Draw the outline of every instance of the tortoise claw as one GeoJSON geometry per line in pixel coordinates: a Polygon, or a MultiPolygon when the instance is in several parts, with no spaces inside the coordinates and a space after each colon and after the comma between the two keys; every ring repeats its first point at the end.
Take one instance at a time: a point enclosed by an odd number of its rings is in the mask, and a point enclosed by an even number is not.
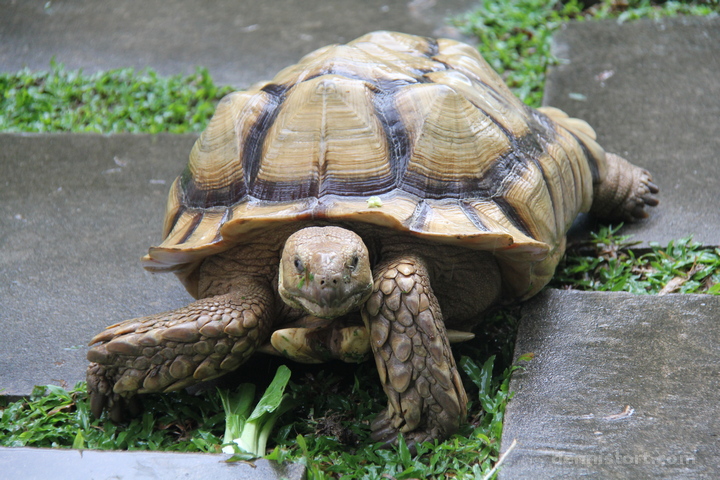
{"type": "MultiPolygon", "coordinates": [[[[659,187],[651,181],[649,181],[651,180],[647,181],[647,186],[650,192],[650,193],[655,194],[659,192],[659,187]]],[[[648,176],[649,178],[649,174],[648,172],[648,176]]],[[[658,201],[656,200],[655,200],[656,202],[658,201]]]]}
{"type": "Polygon", "coordinates": [[[108,401],[108,397],[98,392],[89,392],[90,398],[90,406],[91,412],[94,418],[100,418],[107,405],[108,401]]]}
{"type": "Polygon", "coordinates": [[[383,443],[384,446],[389,446],[395,443],[398,437],[398,430],[391,424],[387,409],[384,409],[371,423],[371,439],[375,442],[383,443]]]}
{"type": "Polygon", "coordinates": [[[87,385],[93,415],[99,418],[104,408],[113,422],[121,422],[129,416],[136,416],[141,410],[136,394],[177,390],[231,371],[241,365],[267,337],[270,326],[270,300],[272,296],[267,286],[249,284],[227,294],[204,298],[180,309],[119,323],[108,329],[92,341],[102,341],[88,351],[87,385]]]}
{"type": "Polygon", "coordinates": [[[121,423],[128,419],[138,417],[142,411],[142,406],[138,398],[131,394],[125,397],[114,391],[112,385],[115,383],[109,371],[102,365],[95,363],[91,363],[88,368],[87,375],[87,388],[90,399],[90,409],[94,418],[101,418],[103,411],[107,411],[110,420],[116,423],[121,423]]]}

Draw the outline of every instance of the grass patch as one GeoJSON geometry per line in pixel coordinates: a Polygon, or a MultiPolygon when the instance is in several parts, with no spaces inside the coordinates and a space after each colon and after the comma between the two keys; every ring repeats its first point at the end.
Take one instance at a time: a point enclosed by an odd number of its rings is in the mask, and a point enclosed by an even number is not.
{"type": "Polygon", "coordinates": [[[128,68],[86,75],[80,70],[72,71],[53,61],[48,71],[34,72],[25,69],[20,72],[0,75],[0,130],[10,132],[38,132],[155,133],[166,132],[173,133],[198,132],[204,129],[213,113],[218,100],[233,90],[229,87],[216,87],[206,68],[198,68],[193,75],[162,77],[150,68],[138,71],[128,68]]]}
{"type": "MultiPolygon", "coordinates": [[[[367,362],[358,366],[338,363],[319,366],[292,365],[293,374],[288,389],[295,408],[279,418],[271,439],[272,446],[265,458],[303,463],[307,466],[310,479],[378,479],[439,478],[480,478],[491,469],[498,457],[505,406],[511,397],[509,383],[511,374],[517,367],[501,367],[511,361],[510,338],[514,336],[516,321],[512,310],[500,310],[494,314],[477,340],[458,346],[457,352],[470,400],[468,421],[459,433],[446,441],[420,445],[417,455],[411,455],[405,443],[391,449],[380,449],[369,440],[370,421],[385,405],[385,397],[379,384],[373,362],[367,362]]],[[[142,450],[165,450],[195,452],[221,452],[225,422],[221,398],[215,389],[196,397],[185,392],[142,396],[145,411],[140,417],[118,427],[105,418],[97,420],[91,418],[84,383],[69,391],[56,386],[37,387],[29,399],[8,404],[0,409],[0,446],[14,446],[142,450]]],[[[264,357],[252,359],[251,371],[272,372],[282,360],[264,357]]],[[[266,378],[255,382],[261,392],[270,380],[266,378]]]]}
{"type": "MultiPolygon", "coordinates": [[[[18,73],[0,73],[0,131],[15,132],[184,133],[202,131],[206,126],[218,100],[231,91],[230,87],[216,85],[206,69],[200,68],[192,75],[163,77],[151,69],[135,70],[130,68],[87,74],[80,70],[67,70],[60,63],[52,62],[48,71],[34,72],[24,69],[18,73]]],[[[522,100],[533,107],[541,105],[546,69],[559,61],[551,55],[550,43],[553,32],[570,20],[581,20],[614,18],[621,21],[682,15],[708,15],[720,12],[718,0],[689,2],[669,1],[659,4],[644,0],[603,0],[589,9],[583,9],[582,3],[577,1],[515,0],[511,1],[487,0],[476,9],[452,20],[463,32],[478,39],[479,51],[522,100]]]]}
{"type": "Polygon", "coordinates": [[[0,446],[11,447],[51,447],[130,450],[152,450],[198,452],[219,452],[225,422],[225,418],[219,396],[194,397],[185,393],[178,395],[149,395],[144,403],[145,409],[140,417],[125,425],[116,425],[109,421],[93,419],[83,381],[70,391],[54,385],[36,387],[29,398],[4,405],[0,411],[0,446]]]}
{"type": "Polygon", "coordinates": [[[622,291],[638,294],[695,293],[720,294],[720,249],[705,247],[688,237],[669,242],[667,246],[651,243],[649,251],[638,253],[631,249],[638,244],[631,241],[631,237],[618,235],[619,226],[614,227],[601,227],[598,233],[592,233],[590,239],[570,249],[559,265],[550,286],[557,288],[568,288],[592,291],[622,291]]]}

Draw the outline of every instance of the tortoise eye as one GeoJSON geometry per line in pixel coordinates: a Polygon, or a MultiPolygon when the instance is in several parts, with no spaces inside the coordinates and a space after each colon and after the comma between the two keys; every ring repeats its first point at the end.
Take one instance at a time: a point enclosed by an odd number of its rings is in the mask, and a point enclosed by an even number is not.
{"type": "Polygon", "coordinates": [[[356,255],[355,254],[352,258],[350,266],[352,270],[355,270],[357,267],[359,263],[359,257],[356,255]]]}
{"type": "Polygon", "coordinates": [[[303,263],[299,258],[295,258],[294,261],[294,266],[299,274],[304,272],[304,267],[303,263]]]}

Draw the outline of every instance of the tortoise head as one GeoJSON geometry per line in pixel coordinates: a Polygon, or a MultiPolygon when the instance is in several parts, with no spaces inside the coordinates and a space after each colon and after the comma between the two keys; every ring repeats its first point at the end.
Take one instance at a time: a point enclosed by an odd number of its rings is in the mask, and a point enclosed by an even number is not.
{"type": "Polygon", "coordinates": [[[288,306],[301,309],[309,314],[322,318],[335,318],[358,308],[366,301],[372,291],[373,281],[368,251],[361,237],[352,231],[338,227],[307,227],[296,232],[287,239],[280,261],[278,290],[281,297],[288,306]]]}

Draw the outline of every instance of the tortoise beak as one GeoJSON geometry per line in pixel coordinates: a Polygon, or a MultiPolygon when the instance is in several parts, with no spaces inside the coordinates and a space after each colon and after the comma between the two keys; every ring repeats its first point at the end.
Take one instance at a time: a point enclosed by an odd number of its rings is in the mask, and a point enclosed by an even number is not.
{"type": "Polygon", "coordinates": [[[346,282],[341,279],[318,275],[314,279],[295,292],[294,299],[309,314],[322,318],[335,318],[345,314],[361,306],[368,298],[372,290],[372,281],[362,284],[346,282]]]}
{"type": "Polygon", "coordinates": [[[303,310],[307,313],[322,318],[336,318],[360,307],[371,294],[373,284],[371,274],[368,273],[367,278],[360,281],[356,278],[351,280],[346,274],[338,273],[319,275],[308,272],[298,280],[292,274],[288,282],[282,280],[285,274],[281,268],[279,283],[279,292],[283,300],[289,305],[303,310]]]}
{"type": "Polygon", "coordinates": [[[324,276],[315,276],[315,281],[308,285],[310,296],[320,307],[335,307],[342,302],[343,295],[342,280],[335,276],[327,278],[324,276]]]}

